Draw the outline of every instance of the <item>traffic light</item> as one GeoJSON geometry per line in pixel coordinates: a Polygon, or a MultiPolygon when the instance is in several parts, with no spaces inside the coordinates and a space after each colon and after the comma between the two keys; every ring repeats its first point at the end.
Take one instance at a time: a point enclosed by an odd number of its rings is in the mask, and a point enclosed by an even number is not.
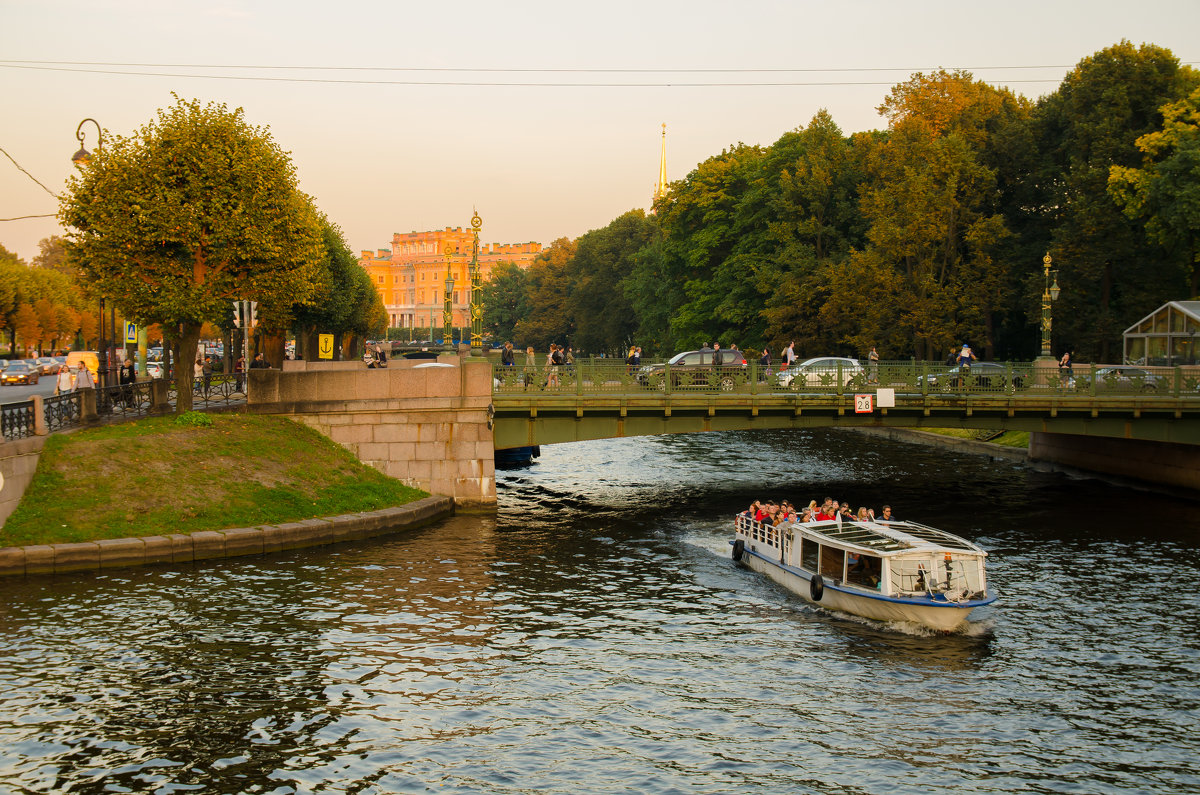
{"type": "Polygon", "coordinates": [[[252,328],[256,326],[258,322],[258,303],[254,301],[248,301],[247,303],[249,310],[248,319],[248,327],[252,328]]]}
{"type": "Polygon", "coordinates": [[[232,301],[232,319],[233,327],[238,328],[242,327],[242,301],[232,301]]]}

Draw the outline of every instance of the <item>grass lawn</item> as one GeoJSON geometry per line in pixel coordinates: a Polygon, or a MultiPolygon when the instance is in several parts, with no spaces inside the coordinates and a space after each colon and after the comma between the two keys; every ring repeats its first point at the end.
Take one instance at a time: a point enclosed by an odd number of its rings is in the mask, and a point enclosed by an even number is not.
{"type": "Polygon", "coordinates": [[[307,427],[283,418],[234,414],[210,415],[211,427],[178,423],[173,415],[49,436],[35,476],[16,511],[0,530],[0,546],[84,541],[253,526],[391,507],[429,496],[362,464],[348,451],[307,427]]]}
{"type": "MultiPolygon", "coordinates": [[[[1028,448],[1029,432],[1007,431],[1000,436],[987,441],[987,443],[1012,447],[1028,448]]],[[[980,441],[982,436],[990,435],[991,431],[983,431],[963,429],[936,429],[930,428],[925,430],[931,433],[952,437],[980,441]]]]}

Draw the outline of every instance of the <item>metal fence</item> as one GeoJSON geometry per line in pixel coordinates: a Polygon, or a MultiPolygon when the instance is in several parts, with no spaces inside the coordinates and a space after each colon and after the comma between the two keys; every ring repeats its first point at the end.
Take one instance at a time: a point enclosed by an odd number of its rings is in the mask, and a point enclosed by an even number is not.
{"type": "Polygon", "coordinates": [[[675,365],[650,361],[635,366],[613,359],[583,359],[571,365],[494,365],[494,393],[547,392],[589,394],[645,392],[683,393],[741,392],[746,393],[849,394],[887,388],[906,395],[954,395],[987,394],[1017,396],[1024,394],[1093,397],[1118,396],[1164,396],[1200,399],[1200,368],[1172,367],[1135,368],[1115,365],[1075,365],[1069,372],[1054,365],[1028,362],[977,362],[966,368],[916,360],[857,364],[847,360],[799,365],[790,368],[762,367],[756,362],[733,366],[675,365]]]}
{"type": "Polygon", "coordinates": [[[35,435],[35,419],[34,402],[30,400],[0,405],[0,429],[5,440],[14,440],[29,437],[35,435]]]}
{"type": "MultiPolygon", "coordinates": [[[[224,374],[207,377],[198,377],[193,380],[192,399],[193,407],[198,410],[242,403],[246,403],[246,379],[244,374],[224,374]]],[[[169,405],[175,406],[178,398],[176,383],[172,380],[169,384],[169,405]]]]}
{"type": "Polygon", "coordinates": [[[152,413],[153,403],[150,381],[118,385],[96,389],[96,406],[97,414],[103,417],[121,417],[126,418],[148,416],[152,413]]]}
{"type": "Polygon", "coordinates": [[[80,394],[76,392],[71,392],[44,398],[43,407],[47,431],[54,432],[82,425],[82,411],[80,394]]]}

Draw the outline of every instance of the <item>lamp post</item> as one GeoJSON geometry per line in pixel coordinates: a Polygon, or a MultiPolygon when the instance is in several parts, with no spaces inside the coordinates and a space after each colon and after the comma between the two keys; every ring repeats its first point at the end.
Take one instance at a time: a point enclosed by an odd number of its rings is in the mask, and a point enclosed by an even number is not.
{"type": "Polygon", "coordinates": [[[453,244],[447,243],[445,247],[445,253],[447,268],[445,282],[445,289],[443,315],[444,331],[443,345],[449,347],[453,344],[452,336],[453,330],[453,291],[455,282],[451,268],[452,262],[452,257],[456,250],[453,244]]]}
{"type": "Polygon", "coordinates": [[[480,282],[479,255],[479,233],[483,221],[475,210],[471,220],[473,235],[472,261],[470,267],[470,304],[469,313],[471,320],[471,353],[475,356],[483,356],[482,335],[482,287],[480,282]]]}
{"type": "Polygon", "coordinates": [[[1052,304],[1060,296],[1060,289],[1057,283],[1057,271],[1051,269],[1052,258],[1047,252],[1043,259],[1045,287],[1042,299],[1042,334],[1041,357],[1053,357],[1051,346],[1052,314],[1052,304]]]}
{"type": "MultiPolygon", "coordinates": [[[[98,363],[98,387],[106,387],[108,380],[108,351],[106,343],[104,328],[104,320],[105,300],[102,295],[99,299],[98,328],[98,352],[100,359],[98,363]]],[[[84,146],[85,136],[83,128],[89,121],[97,127],[97,141],[96,148],[98,153],[103,147],[103,135],[102,128],[96,120],[89,117],[81,121],[77,127],[76,136],[81,148],[70,158],[76,166],[81,168],[90,160],[91,156],[84,146]]]]}

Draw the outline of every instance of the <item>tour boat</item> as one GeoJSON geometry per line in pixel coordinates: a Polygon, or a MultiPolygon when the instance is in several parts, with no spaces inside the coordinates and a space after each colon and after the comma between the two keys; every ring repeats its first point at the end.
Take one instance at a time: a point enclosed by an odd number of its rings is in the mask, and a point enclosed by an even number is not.
{"type": "Polygon", "coordinates": [[[946,532],[911,521],[824,521],[770,525],[743,514],[736,517],[732,558],[769,577],[813,604],[884,622],[911,622],[945,633],[960,627],[974,608],[989,604],[998,598],[987,588],[985,566],[987,552],[977,545],[946,532]]]}

